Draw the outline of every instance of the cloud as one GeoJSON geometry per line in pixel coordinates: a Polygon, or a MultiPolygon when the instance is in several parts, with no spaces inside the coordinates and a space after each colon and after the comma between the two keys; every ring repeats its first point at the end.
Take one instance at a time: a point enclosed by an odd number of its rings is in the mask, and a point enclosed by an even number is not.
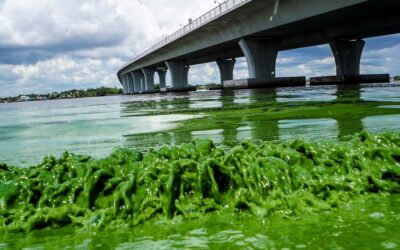
{"type": "Polygon", "coordinates": [[[9,93],[12,95],[17,95],[21,93],[49,93],[55,90],[81,89],[97,86],[108,86],[113,87],[117,84],[115,80],[115,76],[109,72],[115,72],[123,62],[118,58],[112,58],[108,60],[86,59],[76,59],[66,56],[61,56],[45,61],[40,61],[35,64],[27,65],[10,65],[7,71],[11,72],[12,81],[9,81],[8,85],[10,88],[9,93]]]}
{"type": "MultiPolygon", "coordinates": [[[[84,88],[105,85],[113,86],[119,84],[116,75],[118,68],[164,36],[175,31],[190,18],[196,18],[216,5],[213,0],[193,0],[189,2],[184,0],[31,0],[18,1],[12,0],[0,0],[0,84],[1,88],[0,97],[22,93],[40,93],[57,91],[74,88],[84,88]]],[[[328,44],[312,47],[280,52],[277,63],[277,76],[307,75],[307,77],[319,75],[331,75],[335,73],[334,60],[328,44]]],[[[400,35],[390,36],[368,39],[362,62],[362,72],[369,72],[399,74],[398,69],[400,54],[400,35]]],[[[219,82],[219,72],[215,63],[192,66],[189,72],[189,82],[197,84],[219,82]]],[[[236,79],[248,77],[247,63],[244,58],[238,58],[233,75],[236,79]]]]}
{"type": "Polygon", "coordinates": [[[115,75],[118,68],[126,62],[160,39],[176,30],[189,19],[200,15],[215,5],[212,1],[193,1],[189,4],[183,0],[153,0],[149,1],[137,0],[44,0],[40,1],[34,0],[15,1],[11,0],[0,0],[0,65],[2,65],[0,79],[2,86],[0,96],[4,96],[27,91],[34,92],[40,92],[44,90],[59,90],[70,87],[81,86],[98,86],[108,81],[119,84],[115,75]],[[110,61],[119,64],[110,66],[110,61]],[[62,77],[56,77],[57,70],[61,70],[58,75],[62,77]],[[93,71],[84,73],[86,68],[93,71]],[[66,73],[70,66],[74,69],[66,73]],[[93,77],[99,74],[103,77],[93,77]],[[101,68],[95,68],[96,64],[101,68]]]}
{"type": "Polygon", "coordinates": [[[370,74],[389,73],[393,75],[400,75],[400,71],[399,67],[400,63],[400,43],[398,43],[393,46],[384,48],[376,49],[372,49],[368,50],[363,54],[361,62],[361,72],[366,74],[370,74]]]}
{"type": "Polygon", "coordinates": [[[0,20],[2,24],[2,28],[0,34],[0,48],[0,63],[7,63],[15,64],[26,63],[34,63],[40,60],[47,59],[65,53],[101,47],[110,47],[123,43],[129,26],[125,20],[119,17],[115,11],[108,11],[115,8],[114,4],[108,1],[93,1],[83,2],[75,0],[70,1],[50,0],[37,1],[33,0],[16,1],[6,0],[2,6],[0,12],[0,20]]]}

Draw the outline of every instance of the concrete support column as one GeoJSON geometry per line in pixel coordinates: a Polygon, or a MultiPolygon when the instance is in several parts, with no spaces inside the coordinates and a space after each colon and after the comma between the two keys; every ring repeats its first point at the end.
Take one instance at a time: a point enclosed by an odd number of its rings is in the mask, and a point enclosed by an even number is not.
{"type": "Polygon", "coordinates": [[[360,76],[360,64],[362,52],[365,44],[365,40],[335,40],[330,42],[330,46],[334,55],[337,71],[337,76],[360,76]]]}
{"type": "Polygon", "coordinates": [[[188,75],[190,68],[191,67],[187,65],[186,67],[185,65],[184,72],[184,86],[188,86],[189,82],[188,81],[188,75]]]}
{"type": "Polygon", "coordinates": [[[126,77],[124,74],[121,78],[122,83],[123,87],[123,94],[127,94],[128,90],[127,92],[127,86],[126,77]]]}
{"type": "Polygon", "coordinates": [[[261,80],[267,81],[275,79],[275,75],[276,61],[279,50],[280,44],[280,40],[270,39],[258,39],[256,40],[242,39],[239,44],[246,58],[249,70],[249,77],[261,80]]]}
{"type": "Polygon", "coordinates": [[[221,83],[222,85],[224,81],[229,80],[233,80],[233,72],[236,61],[235,59],[230,60],[222,59],[218,59],[216,62],[220,71],[220,75],[221,83]]]}
{"type": "Polygon", "coordinates": [[[132,80],[132,94],[137,93],[138,93],[138,87],[136,85],[135,77],[134,72],[130,72],[129,75],[130,73],[130,77],[132,80]]]}
{"type": "Polygon", "coordinates": [[[140,71],[134,71],[130,74],[133,76],[134,82],[134,87],[135,85],[134,89],[135,93],[140,93],[144,90],[142,86],[142,72],[140,71]]]}
{"type": "Polygon", "coordinates": [[[166,88],[166,76],[167,70],[165,69],[157,69],[157,72],[159,76],[160,84],[160,88],[161,90],[165,90],[166,88]]]}
{"type": "Polygon", "coordinates": [[[133,82],[134,80],[131,74],[129,73],[126,75],[127,79],[127,93],[129,94],[133,94],[134,92],[134,84],[133,82]]]}
{"type": "Polygon", "coordinates": [[[142,92],[145,92],[146,90],[146,84],[144,75],[143,71],[139,70],[139,71],[141,78],[141,86],[142,92]]]}
{"type": "Polygon", "coordinates": [[[187,86],[188,84],[188,74],[190,67],[185,65],[183,62],[179,62],[167,61],[166,64],[169,70],[170,70],[172,85],[173,88],[182,88],[187,86]]]}
{"type": "Polygon", "coordinates": [[[155,69],[151,68],[143,68],[142,71],[144,75],[145,86],[145,90],[148,91],[154,91],[154,79],[155,69]]]}

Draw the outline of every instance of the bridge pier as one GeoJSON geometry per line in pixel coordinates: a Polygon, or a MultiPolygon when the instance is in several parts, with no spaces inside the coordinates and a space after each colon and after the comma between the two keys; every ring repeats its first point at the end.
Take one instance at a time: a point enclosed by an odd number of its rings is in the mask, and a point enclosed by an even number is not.
{"type": "Polygon", "coordinates": [[[194,90],[197,88],[188,86],[188,74],[190,67],[184,64],[186,63],[179,61],[168,61],[166,62],[165,62],[167,66],[170,71],[172,83],[172,88],[169,89],[169,91],[189,91],[194,90]]]}
{"type": "Polygon", "coordinates": [[[336,67],[336,76],[316,77],[310,79],[310,84],[314,85],[333,84],[348,84],[371,83],[389,82],[390,78],[388,74],[360,75],[360,65],[362,53],[363,49],[365,45],[365,41],[361,39],[348,40],[346,39],[338,39],[332,41],[329,43],[335,59],[336,67]]]}
{"type": "Polygon", "coordinates": [[[265,81],[269,81],[275,79],[275,72],[277,56],[279,51],[280,41],[273,39],[252,40],[246,39],[241,39],[239,44],[245,56],[248,65],[249,73],[249,78],[261,80],[265,81]]]}
{"type": "Polygon", "coordinates": [[[134,92],[134,80],[131,74],[128,73],[127,76],[127,90],[128,94],[133,94],[134,92]]]}
{"type": "Polygon", "coordinates": [[[229,80],[233,80],[233,72],[236,61],[236,59],[229,60],[225,59],[217,59],[216,63],[217,63],[220,73],[221,84],[223,84],[223,82],[229,80]]]}
{"type": "Polygon", "coordinates": [[[240,40],[239,44],[245,56],[248,65],[249,75],[249,79],[229,80],[225,80],[223,83],[223,88],[226,89],[259,88],[272,87],[305,86],[306,82],[305,77],[284,77],[276,78],[276,63],[281,41],[276,39],[263,39],[244,39],[240,40]]]}
{"type": "Polygon", "coordinates": [[[330,42],[330,46],[334,55],[335,60],[336,64],[337,76],[356,76],[360,75],[360,64],[362,52],[365,45],[365,40],[335,40],[330,42]]]}
{"type": "Polygon", "coordinates": [[[133,73],[134,72],[130,72],[129,74],[131,79],[132,85],[132,89],[131,94],[137,93],[137,87],[135,83],[136,83],[135,81],[135,77],[133,73]]]}
{"type": "Polygon", "coordinates": [[[144,90],[147,92],[154,92],[154,75],[156,70],[152,68],[143,68],[142,71],[143,72],[145,85],[144,90]]]}
{"type": "Polygon", "coordinates": [[[166,78],[167,70],[163,68],[159,68],[158,67],[157,72],[159,76],[160,86],[160,91],[162,92],[166,92],[166,78]]]}
{"type": "Polygon", "coordinates": [[[143,89],[142,82],[142,72],[140,71],[134,71],[130,74],[132,74],[134,80],[135,92],[133,93],[142,93],[143,89]]]}
{"type": "Polygon", "coordinates": [[[127,94],[128,90],[127,92],[127,88],[126,75],[123,75],[121,81],[122,79],[123,90],[123,94],[127,94]]]}

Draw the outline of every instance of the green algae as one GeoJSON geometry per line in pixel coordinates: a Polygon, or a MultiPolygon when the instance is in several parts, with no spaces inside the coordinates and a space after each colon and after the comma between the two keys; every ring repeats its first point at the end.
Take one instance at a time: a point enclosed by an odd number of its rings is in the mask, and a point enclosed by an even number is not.
{"type": "Polygon", "coordinates": [[[316,143],[298,140],[279,143],[265,142],[242,142],[239,146],[226,150],[216,147],[210,140],[198,140],[179,146],[166,146],[143,153],[127,149],[117,149],[105,159],[97,160],[89,157],[65,153],[58,159],[51,156],[45,158],[41,164],[28,168],[20,168],[0,165],[0,230],[13,232],[70,226],[100,229],[110,226],[134,226],[158,217],[167,218],[181,217],[186,218],[198,218],[211,212],[224,213],[235,213],[248,212],[260,218],[276,215],[290,218],[334,209],[355,200],[400,193],[400,134],[372,135],[364,132],[347,141],[340,143],[316,143]]]}
{"type": "MultiPolygon", "coordinates": [[[[125,134],[125,147],[142,147],[142,141],[146,141],[146,146],[156,146],[164,144],[189,142],[194,138],[193,134],[199,132],[214,140],[216,144],[231,147],[237,145],[241,140],[238,136],[238,129],[248,126],[250,135],[245,138],[268,140],[281,140],[281,122],[288,121],[299,121],[317,119],[330,119],[338,125],[330,131],[337,130],[337,140],[347,140],[355,133],[359,133],[366,127],[365,120],[372,117],[392,115],[400,115],[400,109],[382,108],[399,103],[395,100],[383,98],[376,101],[370,101],[362,98],[364,91],[369,89],[356,86],[338,86],[335,94],[325,100],[321,94],[316,94],[315,99],[308,100],[300,97],[312,89],[298,89],[299,98],[292,94],[285,95],[274,89],[258,90],[232,91],[215,92],[216,97],[210,94],[202,98],[206,99],[188,97],[149,103],[145,113],[139,115],[137,110],[143,109],[143,102],[133,102],[125,103],[122,110],[123,116],[131,117],[145,115],[178,114],[198,115],[198,117],[177,123],[175,128],[162,132],[125,134]],[[218,130],[222,131],[219,134],[223,139],[216,138],[208,133],[218,130]],[[207,105],[208,101],[215,102],[220,105],[207,105]],[[249,102],[239,102],[243,99],[249,102]]],[[[384,128],[377,128],[376,132],[386,132],[384,128]]],[[[294,138],[307,135],[293,133],[294,138]]],[[[321,132],[320,137],[326,139],[325,134],[321,132]]],[[[389,130],[397,131],[397,127],[389,130]]]]}

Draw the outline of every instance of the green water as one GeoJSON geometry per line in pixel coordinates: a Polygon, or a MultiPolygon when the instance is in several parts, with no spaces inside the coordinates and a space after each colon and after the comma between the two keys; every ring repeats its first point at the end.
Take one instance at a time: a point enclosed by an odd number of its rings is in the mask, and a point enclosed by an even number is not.
{"type": "Polygon", "coordinates": [[[376,137],[365,134],[354,137],[354,133],[366,129],[371,133],[400,132],[399,86],[391,84],[378,86],[295,88],[271,90],[218,91],[145,96],[101,98],[66,101],[0,105],[0,160],[9,165],[27,166],[32,164],[38,166],[27,169],[2,166],[1,205],[3,235],[0,239],[0,249],[31,248],[103,249],[164,248],[332,249],[395,249],[399,247],[397,226],[400,218],[399,193],[398,134],[376,137]],[[106,159],[99,160],[64,154],[60,159],[48,158],[41,164],[43,156],[51,154],[61,157],[63,150],[93,156],[98,159],[105,157],[117,146],[137,149],[133,151],[116,151],[106,159]],[[202,141],[177,148],[160,145],[187,143],[197,138],[213,139],[215,145],[202,141]],[[259,142],[240,144],[242,140],[259,140],[276,141],[272,144],[259,142]],[[289,140],[305,137],[305,142],[289,140]],[[153,148],[148,154],[141,153],[153,148]]]}
{"type": "Polygon", "coordinates": [[[197,249],[211,248],[216,249],[369,249],[398,249],[400,245],[398,226],[400,222],[399,197],[391,199],[378,199],[365,203],[348,205],[342,209],[311,216],[306,216],[293,220],[276,217],[261,219],[248,214],[210,214],[198,219],[187,220],[181,219],[156,221],[147,223],[138,227],[96,232],[86,230],[66,228],[64,229],[37,231],[29,234],[16,236],[7,234],[0,236],[0,249],[21,249],[25,247],[32,249],[186,249],[190,248],[197,249]]]}

